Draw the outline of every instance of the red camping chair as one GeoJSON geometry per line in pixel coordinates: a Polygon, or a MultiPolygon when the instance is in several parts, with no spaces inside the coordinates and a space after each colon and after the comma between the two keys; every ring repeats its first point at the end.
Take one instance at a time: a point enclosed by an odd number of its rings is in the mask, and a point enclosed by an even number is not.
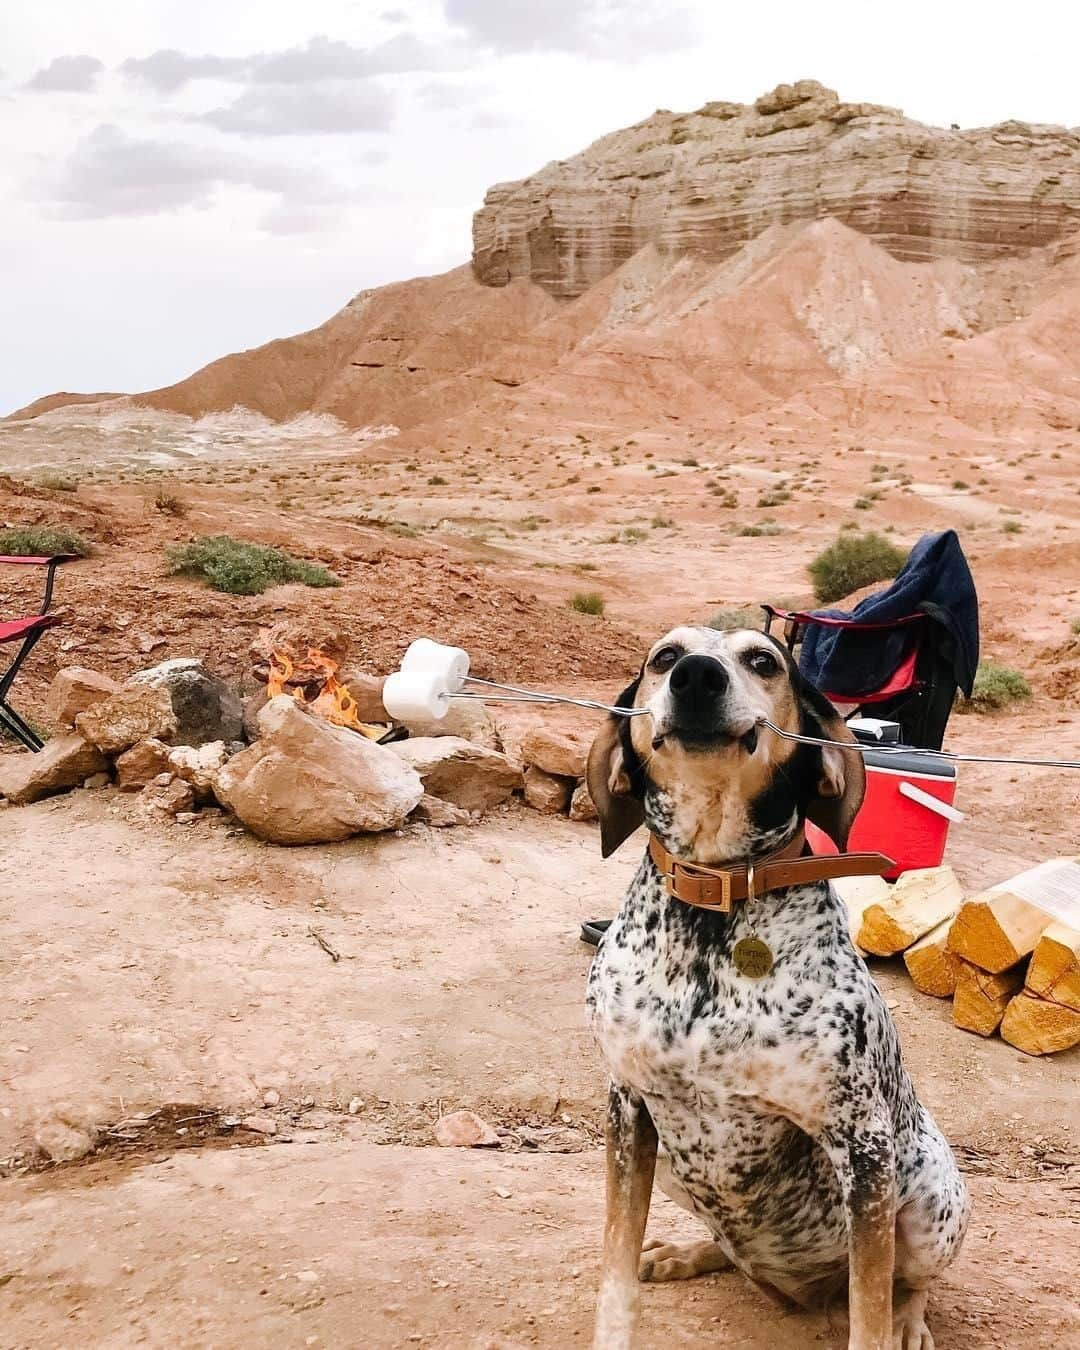
{"type": "Polygon", "coordinates": [[[0,644],[22,642],[15,656],[0,678],[0,730],[7,732],[31,751],[39,751],[43,745],[42,740],[7,701],[9,691],[21,666],[43,633],[62,622],[61,616],[48,613],[51,604],[56,567],[78,556],[73,554],[59,554],[48,557],[20,556],[0,556],[0,564],[42,566],[47,567],[44,595],[40,610],[36,615],[7,621],[0,621],[0,644]]]}
{"type": "Polygon", "coordinates": [[[850,636],[852,645],[880,643],[886,635],[904,630],[901,653],[886,681],[877,688],[841,693],[821,690],[845,716],[857,712],[900,723],[905,744],[924,749],[941,749],[945,728],[958,689],[941,627],[928,613],[917,612],[883,623],[869,623],[799,611],[785,611],[765,603],[762,607],[766,614],[765,631],[770,633],[773,621],[783,621],[783,638],[792,653],[810,624],[845,630],[850,636]]]}

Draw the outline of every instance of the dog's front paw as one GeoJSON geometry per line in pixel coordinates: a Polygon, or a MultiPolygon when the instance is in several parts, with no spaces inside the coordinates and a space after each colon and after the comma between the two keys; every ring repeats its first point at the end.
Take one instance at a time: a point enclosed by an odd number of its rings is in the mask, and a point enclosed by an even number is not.
{"type": "Polygon", "coordinates": [[[654,1239],[645,1243],[639,1263],[639,1279],[644,1282],[666,1282],[693,1278],[703,1274],[727,1270],[732,1264],[715,1241],[707,1240],[693,1243],[673,1244],[654,1239]]]}
{"type": "Polygon", "coordinates": [[[893,1317],[893,1350],[935,1350],[934,1339],[925,1320],[927,1296],[925,1291],[918,1291],[910,1296],[906,1301],[895,1306],[893,1317]]]}

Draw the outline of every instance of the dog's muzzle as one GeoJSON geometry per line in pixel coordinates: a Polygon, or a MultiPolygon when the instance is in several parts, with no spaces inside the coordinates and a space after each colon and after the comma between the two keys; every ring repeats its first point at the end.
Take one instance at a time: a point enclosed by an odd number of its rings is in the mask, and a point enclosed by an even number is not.
{"type": "Polygon", "coordinates": [[[686,746],[708,748],[739,742],[752,754],[757,742],[756,728],[752,725],[747,729],[734,725],[728,711],[731,689],[730,676],[725,666],[711,655],[689,654],[680,659],[671,670],[668,682],[668,695],[670,702],[670,724],[654,741],[654,746],[668,738],[676,739],[686,746]]]}

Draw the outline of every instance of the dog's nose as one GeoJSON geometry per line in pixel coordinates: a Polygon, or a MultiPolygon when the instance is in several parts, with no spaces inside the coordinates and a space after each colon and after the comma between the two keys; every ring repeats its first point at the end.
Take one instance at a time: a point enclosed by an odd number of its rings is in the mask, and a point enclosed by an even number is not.
{"type": "Polygon", "coordinates": [[[729,683],[728,672],[721,662],[708,655],[690,654],[681,658],[672,669],[669,679],[669,685],[673,694],[681,699],[698,699],[705,700],[716,699],[727,690],[729,683]]]}

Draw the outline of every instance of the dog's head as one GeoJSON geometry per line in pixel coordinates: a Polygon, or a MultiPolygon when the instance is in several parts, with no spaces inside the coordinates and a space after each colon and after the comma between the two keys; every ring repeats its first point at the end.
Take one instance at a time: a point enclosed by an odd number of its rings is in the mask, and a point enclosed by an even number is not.
{"type": "Polygon", "coordinates": [[[588,764],[588,786],[600,816],[602,851],[606,858],[640,825],[646,822],[676,856],[710,865],[760,855],[786,843],[807,817],[843,848],[864,793],[865,777],[861,755],[832,748],[797,745],[758,725],[762,716],[784,730],[839,741],[855,740],[823,694],[803,679],[786,648],[762,631],[679,627],[653,644],[635,681],[618,697],[617,706],[646,708],[649,716],[610,717],[591,747],[588,764]]]}

